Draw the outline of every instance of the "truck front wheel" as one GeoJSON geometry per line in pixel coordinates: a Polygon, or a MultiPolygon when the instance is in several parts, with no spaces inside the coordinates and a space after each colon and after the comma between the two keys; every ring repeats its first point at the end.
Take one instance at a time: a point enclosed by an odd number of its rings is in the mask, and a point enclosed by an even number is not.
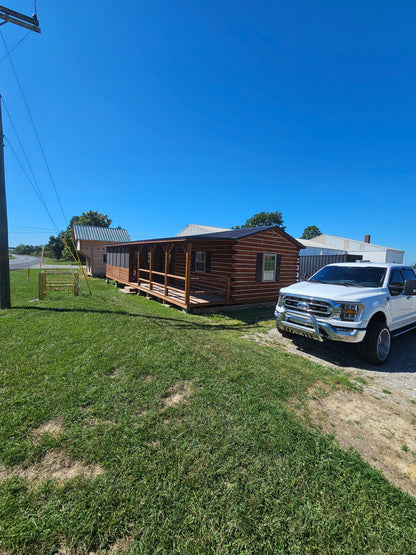
{"type": "Polygon", "coordinates": [[[386,324],[380,321],[374,321],[369,324],[364,340],[357,344],[358,352],[359,357],[363,360],[380,366],[388,357],[390,350],[391,339],[389,330],[386,325],[386,324]]]}

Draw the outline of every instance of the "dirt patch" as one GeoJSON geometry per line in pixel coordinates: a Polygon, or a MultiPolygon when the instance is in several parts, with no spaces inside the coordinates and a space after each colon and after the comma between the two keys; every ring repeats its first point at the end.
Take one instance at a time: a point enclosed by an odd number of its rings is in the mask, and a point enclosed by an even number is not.
{"type": "Polygon", "coordinates": [[[107,553],[112,554],[119,554],[124,553],[128,550],[132,543],[132,538],[121,538],[108,548],[107,553]]]}
{"type": "Polygon", "coordinates": [[[87,479],[92,479],[104,473],[103,467],[96,465],[84,465],[79,462],[72,459],[61,449],[53,449],[46,454],[42,460],[26,468],[18,466],[8,470],[4,467],[0,467],[0,482],[15,475],[16,475],[27,481],[38,483],[48,479],[53,479],[60,485],[76,477],[81,476],[87,479]]]}
{"type": "Polygon", "coordinates": [[[382,472],[390,482],[416,497],[416,459],[415,412],[403,399],[399,405],[393,397],[389,394],[376,393],[364,388],[363,393],[354,393],[343,391],[336,391],[327,397],[309,400],[306,411],[309,418],[323,433],[333,435],[342,449],[353,448],[373,467],[382,472]]]}
{"type": "Polygon", "coordinates": [[[148,443],[147,444],[149,447],[155,450],[158,450],[160,448],[160,444],[161,445],[159,440],[155,440],[148,443]]]}
{"type": "Polygon", "coordinates": [[[333,435],[341,448],[356,450],[365,461],[378,470],[392,483],[416,498],[416,333],[409,333],[393,340],[391,355],[382,368],[361,362],[357,357],[354,345],[330,342],[324,344],[303,338],[285,339],[274,329],[265,334],[255,334],[246,338],[302,356],[322,365],[345,372],[353,381],[358,380],[363,392],[336,391],[324,396],[313,394],[303,411],[304,417],[324,433],[333,435]]]}
{"type": "MultiPolygon", "coordinates": [[[[131,546],[133,540],[130,536],[126,538],[121,538],[107,548],[102,550],[96,551],[89,551],[87,555],[106,555],[121,554],[126,553],[131,546]]],[[[57,555],[78,555],[80,552],[67,547],[62,547],[57,553],[57,555]]]]}
{"type": "Polygon", "coordinates": [[[89,428],[93,428],[97,426],[101,426],[107,428],[111,427],[115,425],[115,422],[108,420],[103,420],[96,417],[92,417],[85,420],[85,424],[84,422],[85,427],[89,428]]]}
{"type": "Polygon", "coordinates": [[[60,416],[42,425],[33,431],[33,435],[35,440],[35,442],[39,442],[40,439],[43,434],[48,434],[55,438],[58,438],[62,434],[63,430],[63,418],[60,416]]]}
{"type": "Polygon", "coordinates": [[[171,395],[164,400],[165,407],[177,406],[178,405],[186,402],[187,398],[192,394],[191,383],[179,383],[174,386],[170,389],[171,395]]]}

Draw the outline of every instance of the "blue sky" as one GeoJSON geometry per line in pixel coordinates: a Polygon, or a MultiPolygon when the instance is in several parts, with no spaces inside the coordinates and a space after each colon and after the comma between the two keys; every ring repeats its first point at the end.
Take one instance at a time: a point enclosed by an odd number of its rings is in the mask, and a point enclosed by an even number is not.
{"type": "MultiPolygon", "coordinates": [[[[8,57],[0,61],[0,90],[58,230],[66,228],[70,217],[92,209],[109,215],[114,225],[126,228],[133,239],[173,236],[189,223],[228,227],[242,223],[258,211],[282,211],[287,232],[298,238],[307,225],[317,225],[322,232],[361,240],[370,233],[372,243],[405,250],[405,261],[416,263],[415,172],[416,73],[415,2],[406,0],[398,3],[367,1],[213,1],[185,0],[159,2],[94,0],[37,0],[37,11],[43,34],[30,33],[11,54],[63,207],[63,214],[44,163],[8,57]]],[[[56,230],[6,142],[5,162],[10,245],[45,243],[56,230]]],[[[0,28],[9,50],[27,34],[25,30],[8,23],[0,28]]],[[[8,114],[4,114],[4,132],[20,159],[25,164],[8,114]]],[[[7,7],[32,15],[34,0],[4,0],[7,7]]],[[[6,54],[0,39],[0,58],[6,54]]]]}

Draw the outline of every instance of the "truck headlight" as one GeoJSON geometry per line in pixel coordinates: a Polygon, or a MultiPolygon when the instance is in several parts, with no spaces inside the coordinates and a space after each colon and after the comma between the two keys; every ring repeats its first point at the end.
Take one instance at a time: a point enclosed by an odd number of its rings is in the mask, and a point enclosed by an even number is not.
{"type": "Polygon", "coordinates": [[[280,292],[278,297],[277,304],[278,307],[282,307],[283,305],[283,296],[280,292]]]}
{"type": "Polygon", "coordinates": [[[353,321],[358,320],[358,319],[361,314],[363,309],[363,305],[358,303],[351,303],[349,304],[341,304],[341,319],[345,321],[353,321]]]}

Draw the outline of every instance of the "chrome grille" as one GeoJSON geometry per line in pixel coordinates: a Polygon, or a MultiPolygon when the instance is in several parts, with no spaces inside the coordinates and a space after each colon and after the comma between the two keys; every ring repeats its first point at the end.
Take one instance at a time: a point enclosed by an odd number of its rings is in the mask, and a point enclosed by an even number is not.
{"type": "Polygon", "coordinates": [[[315,316],[328,317],[332,316],[334,312],[334,308],[330,302],[322,300],[317,299],[298,296],[286,295],[283,300],[283,304],[285,308],[293,311],[311,314],[315,316]]]}

